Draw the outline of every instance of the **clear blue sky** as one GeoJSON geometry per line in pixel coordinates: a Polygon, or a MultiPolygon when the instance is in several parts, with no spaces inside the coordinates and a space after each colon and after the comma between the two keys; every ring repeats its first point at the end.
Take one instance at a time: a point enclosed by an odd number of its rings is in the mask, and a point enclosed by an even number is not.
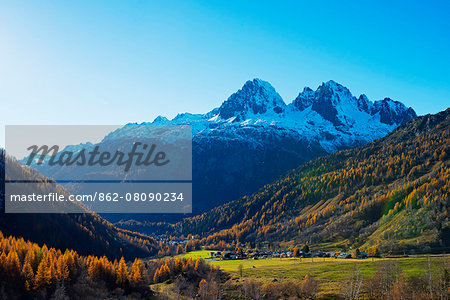
{"type": "Polygon", "coordinates": [[[305,85],[315,89],[323,81],[332,79],[346,86],[356,95],[364,93],[373,101],[389,96],[414,108],[418,114],[435,113],[450,106],[450,1],[261,1],[0,1],[0,97],[3,124],[119,124],[129,122],[151,121],[159,114],[172,118],[179,112],[203,113],[218,106],[247,80],[257,77],[271,82],[287,103],[291,102],[305,85]]]}

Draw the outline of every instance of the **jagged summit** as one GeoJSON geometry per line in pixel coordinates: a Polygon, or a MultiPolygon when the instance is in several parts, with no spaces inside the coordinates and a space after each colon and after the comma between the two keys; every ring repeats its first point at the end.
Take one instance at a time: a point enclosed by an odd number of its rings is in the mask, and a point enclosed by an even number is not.
{"type": "Polygon", "coordinates": [[[333,80],[329,80],[327,81],[322,83],[318,88],[319,90],[326,89],[333,92],[337,93],[338,92],[343,92],[349,93],[349,90],[344,86],[337,82],[333,80]]]}
{"type": "Polygon", "coordinates": [[[242,88],[228,98],[219,108],[219,116],[224,119],[228,119],[232,117],[242,118],[247,114],[262,114],[270,112],[280,113],[284,111],[286,105],[280,95],[276,91],[271,84],[260,79],[254,79],[246,82],[242,88]]]}
{"type": "Polygon", "coordinates": [[[292,103],[293,106],[297,109],[301,111],[312,105],[313,102],[315,97],[315,91],[308,87],[304,87],[303,91],[296,97],[292,103]]]}
{"type": "Polygon", "coordinates": [[[366,95],[362,94],[357,98],[353,96],[349,89],[331,79],[330,81],[321,84],[316,91],[306,87],[291,104],[296,110],[303,111],[309,108],[321,115],[321,117],[330,122],[335,126],[341,128],[348,128],[355,118],[364,118],[364,114],[368,117],[378,116],[380,122],[389,125],[399,125],[412,118],[417,116],[412,108],[408,108],[400,102],[387,98],[375,102],[371,102],[366,95]]]}
{"type": "Polygon", "coordinates": [[[162,125],[170,123],[170,119],[169,121],[166,117],[160,115],[156,117],[153,122],[154,124],[158,124],[162,125]]]}
{"type": "MultiPolygon", "coordinates": [[[[260,79],[254,79],[246,82],[243,87],[233,94],[218,107],[205,114],[196,114],[184,113],[178,115],[170,121],[163,117],[156,118],[153,124],[192,124],[194,138],[217,136],[224,138],[228,136],[234,139],[248,140],[250,132],[255,132],[255,136],[274,131],[284,131],[273,134],[290,135],[294,134],[311,141],[318,142],[325,151],[331,152],[355,143],[365,143],[384,136],[400,125],[416,116],[414,110],[397,101],[387,98],[374,102],[370,101],[366,95],[362,94],[357,98],[344,86],[332,80],[322,83],[315,91],[307,86],[288,106],[271,84],[260,79]]],[[[255,144],[259,144],[256,138],[255,144]]]]}
{"type": "Polygon", "coordinates": [[[171,120],[158,116],[152,123],[161,125],[172,124],[192,124],[194,134],[205,130],[207,131],[223,129],[233,126],[275,126],[295,131],[305,137],[321,139],[330,133],[334,136],[344,133],[364,141],[382,137],[399,125],[415,117],[416,114],[412,108],[408,108],[400,102],[387,98],[373,102],[369,100],[367,96],[363,94],[357,98],[344,86],[332,80],[322,83],[315,91],[307,86],[288,106],[270,83],[256,78],[245,83],[241,89],[234,93],[218,107],[205,114],[193,114],[187,113],[179,114],[171,120]]]}
{"type": "MultiPolygon", "coordinates": [[[[408,109],[401,103],[388,99],[372,102],[364,95],[355,98],[347,88],[333,81],[324,82],[315,91],[307,87],[288,106],[268,82],[258,79],[254,79],[247,82],[218,107],[204,114],[181,113],[171,120],[159,116],[151,124],[162,125],[192,125],[193,196],[196,200],[194,211],[201,212],[228,201],[253,193],[266,184],[271,182],[286,172],[313,158],[343,149],[352,148],[385,136],[402,123],[416,115],[412,109],[408,109]]],[[[148,127],[130,123],[108,135],[102,142],[106,145],[115,145],[117,138],[128,137],[140,137],[148,134],[148,127]]]]}
{"type": "Polygon", "coordinates": [[[326,120],[331,122],[335,126],[344,125],[347,121],[344,116],[346,116],[354,111],[357,106],[357,102],[349,90],[345,87],[331,80],[323,84],[316,90],[311,109],[321,115],[326,120]]]}
{"type": "Polygon", "coordinates": [[[324,98],[331,100],[335,105],[339,104],[340,102],[348,100],[353,103],[353,97],[351,93],[347,88],[340,84],[332,80],[329,81],[325,83],[322,83],[321,87],[320,85],[317,90],[319,99],[324,98]]]}
{"type": "Polygon", "coordinates": [[[408,108],[402,103],[398,101],[393,100],[389,98],[385,98],[385,99],[374,102],[373,107],[371,113],[372,115],[379,114],[380,116],[380,121],[386,124],[392,125],[395,124],[401,124],[417,116],[415,112],[412,108],[408,108]]]}
{"type": "Polygon", "coordinates": [[[361,94],[358,99],[357,101],[357,105],[360,111],[363,111],[370,114],[373,106],[373,104],[368,98],[365,94],[361,94]]]}

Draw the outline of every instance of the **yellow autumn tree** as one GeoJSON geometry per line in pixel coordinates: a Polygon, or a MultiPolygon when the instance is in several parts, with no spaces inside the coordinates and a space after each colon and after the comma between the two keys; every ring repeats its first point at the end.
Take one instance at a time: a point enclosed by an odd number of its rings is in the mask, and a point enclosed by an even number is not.
{"type": "Polygon", "coordinates": [[[199,271],[198,270],[200,267],[201,263],[201,259],[199,258],[197,258],[195,264],[195,268],[194,266],[195,271],[199,271]]]}
{"type": "Polygon", "coordinates": [[[130,278],[134,285],[139,285],[143,283],[143,267],[142,262],[140,259],[136,258],[133,263],[132,266],[131,271],[130,278]]]}
{"type": "Polygon", "coordinates": [[[20,262],[16,251],[13,250],[9,252],[6,258],[6,261],[7,269],[9,273],[12,277],[16,277],[19,276],[21,271],[20,266],[20,262]]]}
{"type": "Polygon", "coordinates": [[[39,265],[35,276],[34,283],[34,287],[37,288],[43,287],[50,283],[48,282],[47,278],[48,270],[47,260],[46,259],[42,259],[39,265]]]}
{"type": "Polygon", "coordinates": [[[25,260],[22,271],[22,275],[25,280],[25,288],[28,292],[31,289],[34,278],[34,275],[32,267],[29,261],[25,260]]]}
{"type": "Polygon", "coordinates": [[[69,281],[69,270],[68,266],[65,261],[63,256],[59,256],[61,257],[58,257],[56,265],[56,275],[58,282],[65,282],[69,281]]]}
{"type": "Polygon", "coordinates": [[[128,281],[129,276],[126,264],[124,258],[125,257],[122,257],[119,262],[118,267],[116,271],[116,283],[122,286],[124,286],[128,281]]]}

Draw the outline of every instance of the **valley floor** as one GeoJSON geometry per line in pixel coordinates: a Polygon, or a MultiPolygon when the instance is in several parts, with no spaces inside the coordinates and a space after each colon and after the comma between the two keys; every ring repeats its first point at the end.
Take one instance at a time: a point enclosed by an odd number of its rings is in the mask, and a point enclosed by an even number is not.
{"type": "MultiPolygon", "coordinates": [[[[227,286],[237,286],[246,280],[253,280],[263,284],[269,282],[282,282],[286,281],[291,282],[300,283],[307,274],[316,279],[319,283],[320,292],[318,293],[319,298],[328,299],[332,299],[341,294],[350,277],[354,274],[355,266],[359,269],[363,279],[373,277],[383,262],[393,262],[400,271],[401,274],[407,278],[425,275],[430,268],[435,268],[443,263],[447,265],[450,263],[450,256],[429,256],[423,255],[394,258],[343,259],[327,258],[272,258],[256,260],[249,259],[241,260],[214,260],[209,258],[211,252],[207,250],[200,250],[181,255],[183,257],[202,258],[214,266],[219,266],[221,270],[231,275],[227,286]]],[[[239,291],[233,291],[229,290],[228,294],[238,296],[239,291]]]]}

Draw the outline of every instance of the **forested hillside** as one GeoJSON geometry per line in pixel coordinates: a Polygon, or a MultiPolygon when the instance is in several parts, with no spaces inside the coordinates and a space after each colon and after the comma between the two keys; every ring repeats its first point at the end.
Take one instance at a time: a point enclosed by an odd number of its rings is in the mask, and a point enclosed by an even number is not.
{"type": "MultiPolygon", "coordinates": [[[[58,249],[73,249],[84,255],[92,254],[101,256],[105,255],[111,258],[115,258],[123,256],[130,259],[134,257],[143,257],[153,255],[160,253],[169,254],[173,249],[168,246],[158,242],[153,238],[126,230],[116,228],[110,223],[94,213],[76,214],[4,214],[4,184],[5,174],[4,165],[5,159],[9,159],[2,150],[0,154],[1,159],[0,163],[1,183],[0,199],[1,203],[0,222],[0,230],[5,234],[24,238],[40,244],[45,244],[58,249]]],[[[50,180],[39,174],[36,170],[28,168],[21,168],[17,162],[16,172],[27,172],[27,178],[31,180],[41,181],[50,180]]],[[[58,192],[63,193],[67,193],[60,185],[58,192]]],[[[14,166],[15,162],[11,162],[10,166],[14,166]]]]}
{"type": "Polygon", "coordinates": [[[236,242],[256,244],[265,242],[290,244],[307,243],[327,248],[376,247],[387,253],[408,251],[424,252],[437,251],[442,252],[450,250],[449,200],[450,108],[440,113],[416,118],[399,127],[386,137],[352,150],[341,151],[305,164],[290,172],[282,179],[261,189],[252,196],[239,199],[196,217],[186,219],[176,225],[178,233],[202,235],[204,244],[221,248],[225,243],[236,242]]]}
{"type": "MultiPolygon", "coordinates": [[[[63,251],[54,248],[50,248],[45,245],[41,246],[26,240],[9,236],[4,236],[0,230],[0,299],[119,299],[128,294],[132,294],[128,299],[152,299],[154,292],[149,289],[148,284],[162,282],[168,279],[178,278],[178,294],[189,296],[193,296],[197,293],[206,293],[205,288],[209,291],[220,283],[220,271],[212,266],[208,265],[201,259],[179,258],[143,262],[142,260],[137,258],[127,264],[123,257],[119,259],[110,260],[105,256],[98,257],[93,255],[83,256],[73,250],[67,249],[63,251]]],[[[217,288],[215,293],[219,293],[219,289],[217,288]]]]}

